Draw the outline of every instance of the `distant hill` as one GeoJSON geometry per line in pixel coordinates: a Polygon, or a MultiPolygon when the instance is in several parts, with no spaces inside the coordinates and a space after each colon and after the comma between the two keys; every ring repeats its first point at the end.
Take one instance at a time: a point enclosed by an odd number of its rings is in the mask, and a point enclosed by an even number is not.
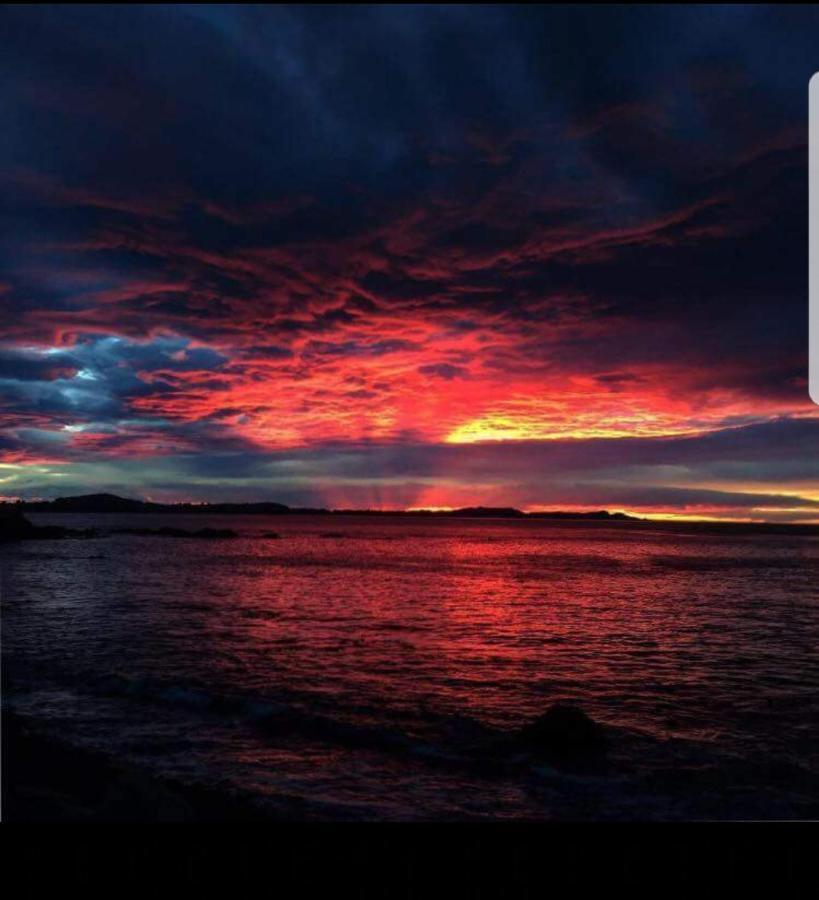
{"type": "Polygon", "coordinates": [[[80,496],[58,498],[51,501],[25,502],[21,505],[25,511],[77,513],[118,513],[151,512],[161,509],[162,505],[139,500],[124,498],[108,493],[97,493],[80,496]]]}
{"type": "Polygon", "coordinates": [[[484,518],[516,518],[525,517],[527,514],[515,508],[496,508],[479,506],[456,509],[444,514],[457,517],[484,518]]]}
{"type": "Polygon", "coordinates": [[[27,512],[76,513],[94,514],[101,513],[169,513],[248,514],[279,514],[291,512],[290,508],[285,505],[273,502],[241,503],[193,504],[189,503],[165,504],[120,497],[109,493],[99,493],[70,497],[58,498],[51,501],[24,502],[19,505],[27,512]]]}
{"type": "Polygon", "coordinates": [[[639,517],[631,516],[622,512],[610,512],[606,510],[601,510],[597,511],[583,512],[561,511],[551,511],[533,512],[526,514],[528,518],[567,519],[575,519],[601,521],[643,521],[639,517]]]}

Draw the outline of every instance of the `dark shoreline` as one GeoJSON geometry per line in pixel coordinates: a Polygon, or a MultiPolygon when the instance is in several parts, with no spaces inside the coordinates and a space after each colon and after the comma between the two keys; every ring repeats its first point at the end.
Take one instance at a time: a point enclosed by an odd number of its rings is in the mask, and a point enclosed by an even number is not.
{"type": "MultiPolygon", "coordinates": [[[[20,522],[24,513],[88,515],[125,514],[173,516],[235,516],[284,517],[325,516],[332,519],[357,518],[427,520],[500,520],[522,522],[542,522],[554,525],[619,528],[640,531],[659,531],[674,534],[725,536],[763,535],[819,537],[819,524],[794,522],[737,522],[714,520],[685,521],[670,519],[648,519],[603,509],[587,512],[560,510],[527,512],[511,507],[473,506],[447,510],[427,509],[389,510],[359,509],[319,509],[291,507],[269,501],[238,503],[158,503],[102,493],[45,500],[24,500],[0,502],[0,527],[5,522],[20,522]]],[[[95,536],[89,533],[58,527],[27,525],[30,534],[15,534],[6,539],[95,536]]],[[[167,536],[190,537],[234,537],[234,534],[205,534],[211,529],[201,529],[201,533],[170,534],[174,528],[158,529],[119,529],[167,536]]]]}
{"type": "MultiPolygon", "coordinates": [[[[651,519],[605,510],[581,512],[556,510],[527,513],[512,507],[470,507],[448,510],[431,510],[427,509],[395,510],[296,508],[273,502],[211,503],[181,503],[165,504],[120,497],[112,494],[93,494],[46,501],[0,502],[0,520],[25,514],[78,514],[82,515],[127,514],[219,516],[299,517],[320,516],[332,519],[359,518],[416,520],[500,520],[522,522],[539,522],[563,526],[609,527],[638,531],[659,531],[668,533],[721,536],[767,535],[794,536],[819,536],[819,524],[790,522],[651,519]]],[[[48,536],[41,530],[40,538],[48,536]]]]}
{"type": "Polygon", "coordinates": [[[74,824],[131,823],[267,823],[300,820],[295,810],[280,816],[238,795],[160,778],[142,769],[115,761],[93,751],[77,748],[40,730],[34,721],[3,708],[2,715],[2,823],[51,823],[74,824]]]}
{"type": "Polygon", "coordinates": [[[160,503],[129,498],[104,493],[36,501],[24,500],[0,503],[0,509],[29,513],[131,514],[135,513],[201,515],[230,515],[301,516],[308,515],[389,517],[439,519],[456,518],[549,519],[591,521],[641,521],[636,517],[603,509],[583,512],[555,510],[547,512],[525,512],[513,507],[466,507],[448,510],[431,509],[387,510],[376,509],[310,508],[291,507],[271,501],[218,503],[160,503]]]}

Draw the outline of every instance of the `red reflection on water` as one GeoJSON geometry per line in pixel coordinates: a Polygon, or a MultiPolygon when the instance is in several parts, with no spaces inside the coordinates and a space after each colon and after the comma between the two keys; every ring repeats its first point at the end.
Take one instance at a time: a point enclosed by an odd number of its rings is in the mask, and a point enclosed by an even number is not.
{"type": "MultiPolygon", "coordinates": [[[[538,713],[556,699],[573,699],[604,719],[662,732],[672,717],[679,719],[678,704],[702,693],[738,645],[753,639],[753,627],[737,615],[737,604],[747,605],[750,586],[759,587],[760,570],[732,566],[731,559],[753,559],[754,545],[600,528],[564,528],[542,523],[419,522],[334,519],[332,536],[326,518],[285,525],[281,541],[241,541],[211,583],[223,598],[210,609],[210,648],[215,665],[261,693],[274,686],[333,700],[339,708],[465,714],[496,725],[513,726],[538,713]],[[692,552],[715,563],[697,572],[686,562],[692,552]]],[[[785,599],[782,585],[765,569],[769,610],[785,599]]]]}

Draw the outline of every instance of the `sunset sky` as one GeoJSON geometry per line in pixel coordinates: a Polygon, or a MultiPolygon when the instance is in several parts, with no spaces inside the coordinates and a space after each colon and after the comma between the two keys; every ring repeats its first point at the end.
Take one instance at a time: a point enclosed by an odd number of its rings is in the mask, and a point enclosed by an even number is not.
{"type": "Polygon", "coordinates": [[[0,286],[0,496],[34,498],[103,491],[158,500],[275,500],[294,505],[396,508],[484,504],[540,508],[609,508],[643,514],[819,522],[819,412],[807,393],[807,83],[819,66],[819,10],[810,8],[238,7],[49,8],[5,7],[0,35],[2,227],[0,286]]]}

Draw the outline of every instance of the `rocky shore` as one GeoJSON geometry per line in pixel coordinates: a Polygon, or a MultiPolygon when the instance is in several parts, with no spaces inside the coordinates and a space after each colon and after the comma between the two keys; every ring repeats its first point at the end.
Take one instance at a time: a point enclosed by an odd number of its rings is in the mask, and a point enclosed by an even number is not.
{"type": "MultiPolygon", "coordinates": [[[[264,822],[310,820],[305,810],[264,808],[239,794],[175,782],[87,749],[77,748],[42,730],[37,723],[5,708],[2,714],[2,821],[7,822],[137,823],[184,822],[264,822]]],[[[493,762],[500,772],[522,755],[534,760],[540,759],[570,770],[598,769],[605,758],[606,740],[601,727],[577,708],[556,704],[540,717],[503,740],[472,748],[463,763],[493,762]]]]}
{"type": "Polygon", "coordinates": [[[25,718],[4,709],[2,715],[2,822],[7,823],[25,822],[78,823],[135,822],[146,823],[257,822],[277,821],[278,817],[241,797],[170,781],[119,763],[88,750],[78,749],[42,732],[25,718]]]}

